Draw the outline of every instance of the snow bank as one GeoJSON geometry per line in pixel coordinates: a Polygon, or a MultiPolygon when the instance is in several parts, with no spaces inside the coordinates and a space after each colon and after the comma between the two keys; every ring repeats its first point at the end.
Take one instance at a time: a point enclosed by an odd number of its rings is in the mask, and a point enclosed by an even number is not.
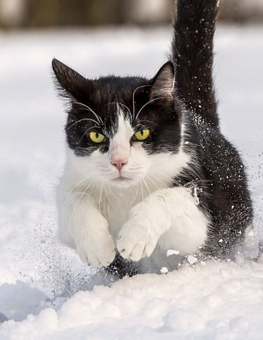
{"type": "MultiPolygon", "coordinates": [[[[258,262],[246,261],[220,263],[211,261],[204,264],[186,265],[178,271],[162,275],[143,275],[113,283],[94,268],[82,263],[74,251],[61,244],[57,238],[56,212],[54,195],[56,183],[64,164],[63,104],[57,98],[51,80],[50,61],[54,56],[90,78],[105,74],[138,74],[152,76],[166,60],[166,53],[169,49],[170,30],[139,31],[135,29],[119,31],[113,29],[105,31],[83,31],[12,33],[0,34],[0,51],[2,66],[0,70],[0,101],[1,105],[0,148],[1,161],[0,176],[0,322],[4,321],[6,316],[11,320],[0,324],[0,340],[85,339],[212,339],[262,339],[263,329],[263,261],[258,262]]],[[[262,132],[263,80],[263,28],[219,27],[216,36],[215,72],[222,129],[232,142],[237,145],[246,162],[255,209],[255,225],[257,233],[263,240],[263,172],[262,132]]]]}
{"type": "Polygon", "coordinates": [[[47,340],[86,339],[167,339],[237,339],[241,340],[254,339],[262,339],[263,301],[263,262],[259,264],[247,261],[238,264],[233,262],[223,263],[210,261],[205,264],[199,264],[194,267],[187,266],[179,270],[160,276],[149,274],[126,278],[113,284],[112,287],[97,286],[91,291],[80,291],[67,301],[57,312],[51,308],[43,310],[38,316],[29,315],[26,320],[19,323],[11,321],[4,323],[0,328],[0,338],[13,340],[47,340]]]}

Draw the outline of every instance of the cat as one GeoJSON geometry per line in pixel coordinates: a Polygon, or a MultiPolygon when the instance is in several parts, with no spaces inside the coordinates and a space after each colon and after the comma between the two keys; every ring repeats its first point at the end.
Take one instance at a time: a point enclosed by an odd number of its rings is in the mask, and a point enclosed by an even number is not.
{"type": "Polygon", "coordinates": [[[58,189],[57,201],[60,233],[63,241],[76,249],[82,260],[96,267],[104,267],[107,271],[120,277],[148,272],[160,273],[163,268],[169,271],[177,268],[180,261],[190,255],[202,258],[212,257],[220,259],[232,259],[245,240],[247,235],[252,229],[253,210],[243,163],[235,147],[227,141],[220,131],[212,74],[213,56],[213,39],[218,8],[218,0],[178,0],[171,56],[153,78],[108,76],[93,80],[87,79],[54,58],[52,64],[58,89],[70,104],[65,128],[67,144],[67,162],[58,189]]]}

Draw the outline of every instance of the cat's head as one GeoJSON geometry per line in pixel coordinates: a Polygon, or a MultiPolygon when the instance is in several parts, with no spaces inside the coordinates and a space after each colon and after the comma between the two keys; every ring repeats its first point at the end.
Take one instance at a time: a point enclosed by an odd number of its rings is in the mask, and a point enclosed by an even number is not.
{"type": "Polygon", "coordinates": [[[94,80],[87,79],[54,58],[52,65],[62,96],[67,97],[70,103],[67,122],[65,129],[68,145],[77,161],[83,164],[83,171],[90,175],[93,181],[104,181],[113,186],[120,187],[129,187],[144,180],[167,184],[185,165],[188,159],[181,149],[182,139],[182,110],[180,102],[174,98],[174,68],[171,62],[164,64],[155,77],[149,80],[141,77],[118,77],[112,76],[104,77],[94,80]]]}

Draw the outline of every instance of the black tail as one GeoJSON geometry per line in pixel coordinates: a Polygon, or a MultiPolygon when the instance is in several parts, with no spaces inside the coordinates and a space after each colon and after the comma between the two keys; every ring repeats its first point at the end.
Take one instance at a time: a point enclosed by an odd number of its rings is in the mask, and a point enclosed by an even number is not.
{"type": "Polygon", "coordinates": [[[215,23],[218,9],[218,0],[177,0],[177,18],[174,24],[173,57],[173,61],[175,65],[175,77],[177,93],[185,103],[187,109],[194,111],[205,119],[205,121],[215,127],[218,127],[217,106],[212,76],[213,58],[213,39],[215,27],[215,23]]]}

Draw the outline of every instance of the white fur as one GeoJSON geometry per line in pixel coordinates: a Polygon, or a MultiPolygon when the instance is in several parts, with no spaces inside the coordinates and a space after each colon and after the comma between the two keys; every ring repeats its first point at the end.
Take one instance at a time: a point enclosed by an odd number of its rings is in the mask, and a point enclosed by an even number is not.
{"type": "Polygon", "coordinates": [[[199,247],[203,245],[207,236],[208,220],[202,212],[197,207],[189,189],[181,187],[169,188],[174,176],[178,174],[188,165],[191,157],[181,150],[176,154],[169,153],[148,155],[140,142],[130,144],[130,140],[134,132],[129,122],[120,113],[118,130],[110,143],[109,152],[104,154],[97,151],[87,157],[77,157],[71,149],[67,150],[67,162],[64,174],[59,185],[57,202],[58,206],[60,233],[65,242],[76,248],[82,259],[96,266],[105,266],[112,262],[115,254],[114,248],[115,244],[123,256],[137,261],[146,256],[150,256],[157,243],[164,249],[175,249],[185,254],[197,251],[199,247]],[[115,159],[122,159],[126,163],[120,171],[112,164],[115,159]]]}
{"type": "MultiPolygon", "coordinates": [[[[128,122],[129,121],[125,120],[123,114],[119,114],[118,126],[118,130],[116,134],[114,136],[110,144],[109,153],[109,157],[112,164],[115,160],[121,159],[124,163],[128,162],[129,157],[131,148],[130,147],[130,140],[134,133],[134,131],[131,126],[128,122]]],[[[117,171],[117,176],[119,176],[119,174],[117,171]]]]}
{"type": "Polygon", "coordinates": [[[146,256],[150,256],[157,244],[163,249],[176,249],[183,255],[196,252],[199,247],[203,245],[207,237],[207,228],[208,220],[195,204],[195,200],[191,194],[190,189],[179,187],[174,188],[158,190],[131,209],[129,218],[120,231],[117,246],[122,256],[137,261],[146,256]]]}

